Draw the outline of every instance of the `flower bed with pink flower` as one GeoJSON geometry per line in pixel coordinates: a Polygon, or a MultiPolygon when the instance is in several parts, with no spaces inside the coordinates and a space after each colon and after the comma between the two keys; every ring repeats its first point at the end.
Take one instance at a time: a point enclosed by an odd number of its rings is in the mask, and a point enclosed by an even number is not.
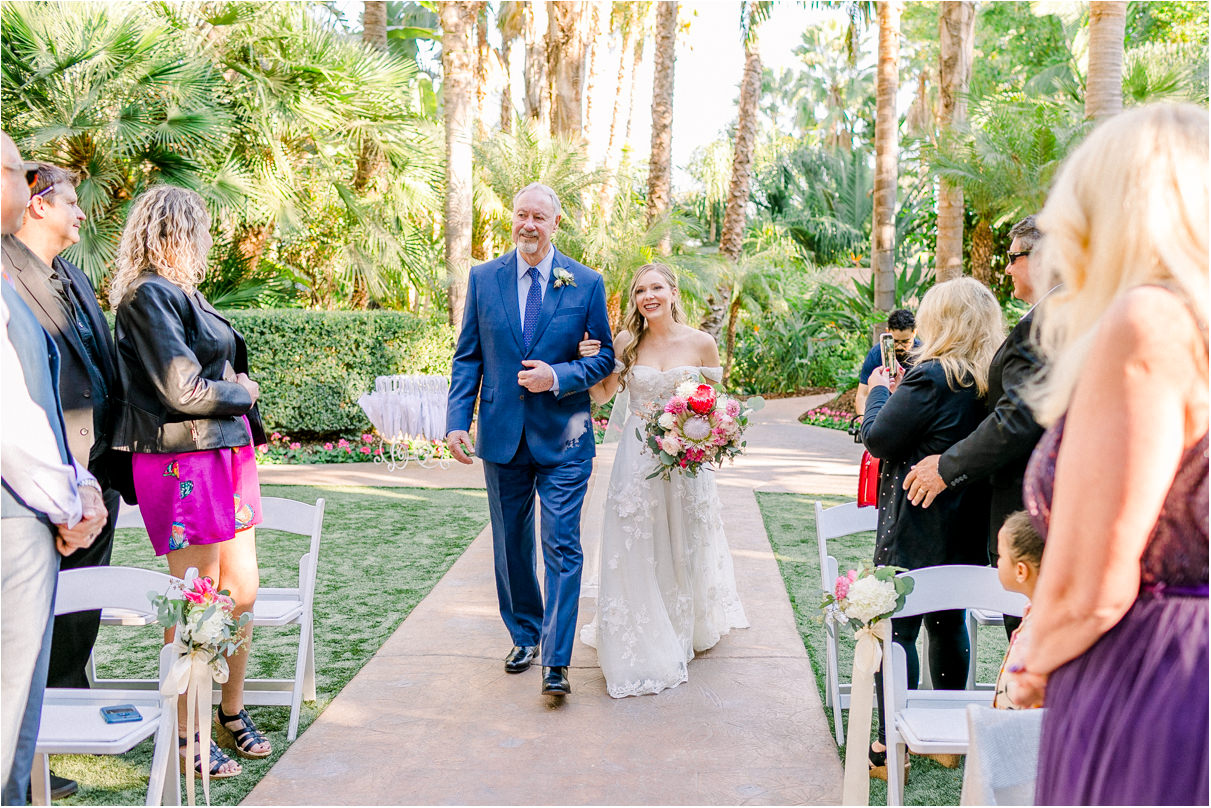
{"type": "MultiPolygon", "coordinates": [[[[348,438],[341,437],[333,441],[309,441],[297,440],[278,431],[269,435],[269,444],[257,449],[257,460],[261,463],[284,464],[307,464],[369,462],[384,454],[383,445],[378,434],[366,433],[348,438]]],[[[423,439],[410,439],[405,441],[410,457],[420,461],[452,458],[444,441],[434,441],[423,439]]]]}
{"type": "Polygon", "coordinates": [[[822,406],[810,410],[802,416],[801,422],[805,424],[840,430],[849,430],[855,416],[854,413],[833,409],[826,406],[822,406]]]}
{"type": "Polygon", "coordinates": [[[687,381],[678,387],[674,394],[660,409],[644,421],[645,435],[637,433],[658,460],[658,467],[647,479],[659,477],[669,481],[673,472],[681,472],[694,477],[705,464],[717,466],[743,452],[746,444],[741,438],[752,413],[765,403],[760,397],[753,397],[744,402],[719,393],[709,384],[687,381]]]}

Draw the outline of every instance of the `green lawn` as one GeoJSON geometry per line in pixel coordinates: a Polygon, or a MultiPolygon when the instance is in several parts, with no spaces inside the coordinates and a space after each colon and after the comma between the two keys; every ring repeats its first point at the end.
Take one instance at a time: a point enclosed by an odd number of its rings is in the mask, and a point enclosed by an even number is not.
{"type": "MultiPolygon", "coordinates": [[[[488,522],[487,499],[483,490],[346,487],[262,486],[262,494],[312,502],[323,496],[327,502],[317,581],[315,624],[318,701],[304,704],[299,725],[302,733],[430,590],[488,522]]],[[[80,791],[62,805],[128,805],[144,803],[152,751],[150,740],[123,756],[54,756],[51,765],[56,774],[80,781],[80,791]]],[[[163,633],[154,628],[102,627],[96,650],[100,677],[154,677],[163,633]]],[[[241,760],[245,772],[237,777],[211,783],[212,804],[237,805],[285,751],[288,707],[259,707],[248,711],[274,745],[274,754],[266,760],[241,760]]],[[[257,539],[262,586],[297,585],[297,560],[306,550],[307,538],[261,530],[257,539]]],[[[297,643],[298,627],[257,629],[249,673],[253,677],[287,678],[292,675],[297,643]]],[[[112,563],[167,571],[166,563],[152,554],[145,532],[124,529],[116,537],[112,563]]]]}
{"type": "MultiPolygon", "coordinates": [[[[798,628],[811,660],[822,702],[824,698],[825,668],[825,635],[818,607],[822,599],[819,559],[815,535],[814,501],[819,500],[826,506],[841,504],[851,499],[832,495],[804,495],[757,492],[757,497],[766,529],[788,592],[798,628]]],[[[930,759],[914,756],[905,792],[906,805],[957,805],[960,799],[962,768],[946,769],[930,759]]],[[[859,569],[873,558],[874,536],[873,532],[832,540],[829,544],[830,554],[837,558],[840,570],[859,569]]],[[[979,632],[977,681],[989,682],[994,680],[1007,646],[1005,634],[999,627],[979,632]]],[[[842,630],[840,638],[840,670],[844,681],[848,681],[852,662],[853,635],[842,630]]],[[[871,805],[886,805],[886,784],[879,780],[871,780],[871,805]]],[[[825,708],[831,731],[833,725],[832,710],[825,708]]],[[[846,749],[839,749],[843,761],[846,749]]],[[[875,738],[873,721],[871,738],[875,738]]]]}

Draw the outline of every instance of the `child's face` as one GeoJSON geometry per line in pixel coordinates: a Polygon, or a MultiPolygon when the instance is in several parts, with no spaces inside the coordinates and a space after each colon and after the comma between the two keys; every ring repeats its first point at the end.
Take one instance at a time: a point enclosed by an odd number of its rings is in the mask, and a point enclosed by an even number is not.
{"type": "Polygon", "coordinates": [[[1006,530],[1003,528],[998,531],[997,541],[998,547],[998,560],[997,565],[999,582],[1006,591],[1019,591],[1020,586],[1016,580],[1016,560],[1013,555],[1009,537],[1006,530]]]}

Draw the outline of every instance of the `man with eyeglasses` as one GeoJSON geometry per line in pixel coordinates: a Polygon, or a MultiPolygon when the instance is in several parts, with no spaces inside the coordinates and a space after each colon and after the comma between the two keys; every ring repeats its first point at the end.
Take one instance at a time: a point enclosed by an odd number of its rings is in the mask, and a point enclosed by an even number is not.
{"type": "MultiPolygon", "coordinates": [[[[4,418],[0,437],[0,533],[0,657],[4,658],[0,673],[0,776],[3,780],[2,800],[5,805],[25,805],[38,730],[50,651],[50,629],[59,557],[91,545],[108,518],[97,479],[70,456],[58,390],[59,351],[13,286],[6,258],[0,290],[0,376],[0,409],[4,418]]],[[[0,237],[20,230],[37,166],[24,162],[9,135],[0,132],[0,237]]]]}
{"type": "MultiPolygon", "coordinates": [[[[70,453],[101,481],[108,521],[91,547],[79,549],[60,561],[60,570],[109,565],[120,498],[113,481],[120,471],[119,455],[109,452],[110,429],[109,405],[118,384],[115,351],[110,331],[89,278],[60,253],[80,240],[80,228],[86,218],[78,202],[75,174],[63,168],[39,162],[21,230],[0,239],[5,262],[16,289],[57,345],[61,360],[59,386],[70,453]]],[[[100,616],[96,611],[55,616],[47,683],[48,687],[88,688],[86,669],[98,632],[100,616]]],[[[52,797],[58,799],[75,792],[76,783],[52,775],[52,797]]]]}
{"type": "MultiPolygon", "coordinates": [[[[1042,296],[1037,294],[1031,277],[1029,256],[1041,238],[1034,216],[1028,216],[1010,229],[1011,244],[1006,272],[1013,279],[1013,295],[1033,307],[1013,329],[995,354],[989,368],[988,395],[990,414],[969,436],[953,445],[944,454],[927,456],[917,463],[906,477],[903,486],[913,504],[928,507],[943,490],[987,478],[993,487],[987,540],[991,565],[997,564],[997,534],[1006,517],[1023,507],[1022,482],[1030,456],[1043,431],[1023,399],[1023,389],[1042,363],[1030,341],[1030,331],[1036,304],[1042,296]]],[[[1005,615],[1006,630],[1011,633],[1021,620],[1005,615]]]]}
{"type": "MultiPolygon", "coordinates": [[[[914,314],[906,309],[899,309],[891,312],[888,318],[888,329],[893,335],[896,361],[906,370],[912,366],[913,362],[910,351],[920,345],[920,341],[916,337],[916,326],[914,314]]],[[[867,354],[859,372],[859,383],[855,398],[855,411],[860,414],[865,411],[865,405],[869,390],[868,384],[870,376],[882,363],[881,347],[876,343],[867,354]]]]}

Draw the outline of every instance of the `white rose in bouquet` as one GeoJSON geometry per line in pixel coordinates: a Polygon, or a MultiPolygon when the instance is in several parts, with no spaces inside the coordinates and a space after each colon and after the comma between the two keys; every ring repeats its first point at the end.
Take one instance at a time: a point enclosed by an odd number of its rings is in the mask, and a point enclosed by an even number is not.
{"type": "Polygon", "coordinates": [[[681,452],[684,447],[678,438],[670,435],[663,438],[660,441],[661,448],[668,454],[675,456],[681,452]]]}
{"type": "Polygon", "coordinates": [[[216,609],[206,620],[200,621],[195,625],[190,633],[191,640],[195,643],[210,644],[219,642],[223,636],[223,632],[228,616],[220,609],[216,609]]]}
{"type": "Polygon", "coordinates": [[[658,422],[661,427],[666,430],[672,429],[676,424],[676,417],[670,413],[666,412],[659,416],[658,422]]]}
{"type": "Polygon", "coordinates": [[[855,619],[863,623],[868,623],[880,615],[893,612],[896,606],[898,596],[894,584],[890,581],[881,581],[871,575],[860,578],[852,583],[845,598],[843,611],[847,618],[855,619]]]}

